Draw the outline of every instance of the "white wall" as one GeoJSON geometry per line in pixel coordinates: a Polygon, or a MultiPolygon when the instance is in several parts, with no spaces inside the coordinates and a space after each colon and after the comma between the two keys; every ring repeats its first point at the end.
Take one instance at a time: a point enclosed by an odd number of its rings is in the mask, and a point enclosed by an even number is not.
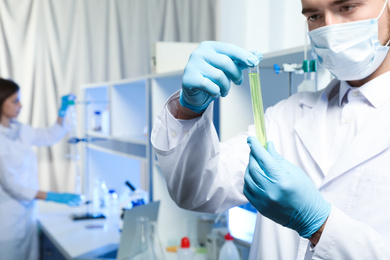
{"type": "Polygon", "coordinates": [[[217,40],[232,43],[249,50],[256,49],[264,53],[272,52],[304,45],[306,36],[305,19],[301,13],[301,0],[219,0],[218,11],[219,24],[217,34],[217,40]]]}

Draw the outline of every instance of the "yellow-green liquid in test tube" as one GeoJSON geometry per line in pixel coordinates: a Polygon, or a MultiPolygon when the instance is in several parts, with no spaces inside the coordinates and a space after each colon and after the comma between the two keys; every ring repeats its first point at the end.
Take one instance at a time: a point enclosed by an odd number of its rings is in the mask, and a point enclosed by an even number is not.
{"type": "Polygon", "coordinates": [[[254,119],[256,135],[257,138],[263,146],[267,149],[267,142],[265,125],[264,116],[263,102],[261,88],[259,73],[259,67],[255,66],[248,69],[249,75],[249,79],[251,94],[252,104],[254,119]]]}

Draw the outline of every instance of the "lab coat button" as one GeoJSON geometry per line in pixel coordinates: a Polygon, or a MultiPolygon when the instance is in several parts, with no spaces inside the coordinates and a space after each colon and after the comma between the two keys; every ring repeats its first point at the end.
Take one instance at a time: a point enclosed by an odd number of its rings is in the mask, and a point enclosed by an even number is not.
{"type": "Polygon", "coordinates": [[[176,138],[177,135],[175,131],[171,131],[171,136],[172,138],[176,138]]]}
{"type": "Polygon", "coordinates": [[[356,97],[360,95],[359,91],[353,91],[352,94],[353,97],[356,97]]]}
{"type": "Polygon", "coordinates": [[[350,119],[348,118],[344,118],[343,121],[344,124],[349,124],[350,123],[350,119]]]}

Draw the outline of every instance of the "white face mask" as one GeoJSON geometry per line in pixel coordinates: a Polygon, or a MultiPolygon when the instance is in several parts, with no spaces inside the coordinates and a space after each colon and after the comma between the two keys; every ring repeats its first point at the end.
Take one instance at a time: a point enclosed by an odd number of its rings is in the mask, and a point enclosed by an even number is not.
{"type": "Polygon", "coordinates": [[[330,71],[337,79],[347,81],[360,80],[367,77],[377,70],[384,60],[390,48],[388,46],[390,41],[383,47],[378,38],[378,21],[384,11],[388,1],[387,0],[378,18],[346,23],[330,25],[319,28],[309,32],[313,54],[324,68],[330,71]]]}

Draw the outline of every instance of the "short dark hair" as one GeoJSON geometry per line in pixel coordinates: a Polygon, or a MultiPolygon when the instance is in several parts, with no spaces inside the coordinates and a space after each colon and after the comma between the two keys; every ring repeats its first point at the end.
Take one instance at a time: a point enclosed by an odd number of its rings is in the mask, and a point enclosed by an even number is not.
{"type": "Polygon", "coordinates": [[[14,94],[19,91],[20,88],[19,87],[14,81],[1,78],[0,79],[0,119],[1,119],[3,103],[4,103],[6,99],[14,94]]]}

